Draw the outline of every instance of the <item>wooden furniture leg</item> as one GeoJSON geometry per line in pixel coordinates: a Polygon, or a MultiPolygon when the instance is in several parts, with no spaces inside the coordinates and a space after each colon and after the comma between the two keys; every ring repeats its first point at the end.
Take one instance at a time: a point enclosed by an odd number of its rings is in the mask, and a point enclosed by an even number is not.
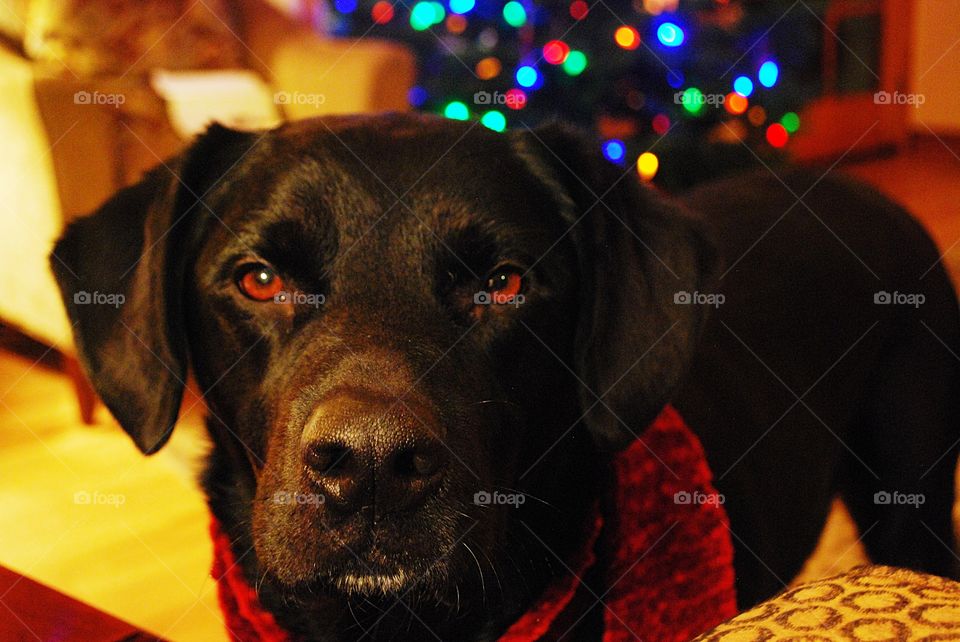
{"type": "Polygon", "coordinates": [[[91,384],[87,378],[78,360],[72,356],[64,355],[63,360],[63,368],[72,381],[77,396],[80,413],[81,418],[84,424],[90,425],[94,424],[94,413],[97,406],[97,396],[91,384]]]}

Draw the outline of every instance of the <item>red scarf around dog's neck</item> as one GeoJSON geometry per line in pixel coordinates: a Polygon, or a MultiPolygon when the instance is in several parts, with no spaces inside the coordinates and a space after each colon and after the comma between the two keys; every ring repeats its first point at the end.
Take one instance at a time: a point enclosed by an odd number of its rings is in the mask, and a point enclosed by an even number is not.
{"type": "MultiPolygon", "coordinates": [[[[613,460],[616,488],[607,489],[606,514],[597,513],[595,526],[578,558],[567,563],[570,572],[563,575],[499,638],[499,642],[524,642],[561,637],[587,607],[603,599],[603,642],[632,640],[685,641],[736,615],[732,545],[722,500],[711,484],[711,475],[700,443],[674,409],[669,405],[643,434],[613,460]],[[581,578],[600,561],[605,592],[594,593],[581,583],[581,578]]],[[[292,642],[295,638],[283,630],[264,608],[237,563],[228,538],[214,519],[210,528],[214,545],[213,577],[218,581],[219,600],[231,637],[238,642],[292,642]]]]}

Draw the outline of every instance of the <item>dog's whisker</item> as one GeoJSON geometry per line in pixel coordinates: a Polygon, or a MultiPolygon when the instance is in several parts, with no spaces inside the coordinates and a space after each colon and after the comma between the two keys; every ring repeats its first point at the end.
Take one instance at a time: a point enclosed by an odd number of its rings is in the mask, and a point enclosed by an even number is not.
{"type": "MultiPolygon", "coordinates": [[[[356,627],[362,629],[362,625],[353,608],[352,600],[347,600],[348,611],[353,619],[356,627]]],[[[348,628],[353,628],[354,625],[352,625],[348,628]]]]}
{"type": "Polygon", "coordinates": [[[480,576],[482,599],[483,603],[486,604],[486,585],[483,570],[476,555],[465,540],[461,543],[471,555],[475,562],[480,576]]]}
{"type": "Polygon", "coordinates": [[[520,491],[520,490],[501,485],[496,488],[499,490],[507,491],[512,493],[521,494],[550,508],[559,511],[562,509],[549,502],[526,491],[520,491]]]}
{"type": "Polygon", "coordinates": [[[490,567],[499,588],[501,604],[504,601],[504,595],[503,586],[497,569],[491,559],[482,546],[478,546],[478,548],[490,567]]]}
{"type": "Polygon", "coordinates": [[[468,405],[500,404],[513,406],[519,408],[523,407],[519,404],[510,400],[496,399],[487,399],[474,402],[468,405]]]}

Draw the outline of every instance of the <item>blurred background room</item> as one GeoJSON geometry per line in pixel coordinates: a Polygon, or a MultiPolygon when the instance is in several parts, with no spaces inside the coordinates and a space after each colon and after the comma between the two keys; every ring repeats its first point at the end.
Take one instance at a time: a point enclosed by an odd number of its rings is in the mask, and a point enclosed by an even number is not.
{"type": "MultiPolygon", "coordinates": [[[[205,447],[202,398],[188,394],[170,446],[151,458],[143,457],[95,398],[76,363],[71,334],[48,264],[48,252],[64,224],[93,210],[112,193],[170,157],[213,120],[239,129],[257,129],[318,115],[418,110],[454,119],[475,120],[494,131],[531,127],[553,117],[570,121],[596,134],[598,153],[663,190],[676,193],[710,178],[756,166],[775,172],[785,161],[856,176],[909,207],[937,241],[955,284],[960,271],[960,0],[239,0],[0,0],[0,253],[7,271],[0,283],[0,547],[0,639],[56,639],[57,617],[90,622],[89,639],[128,640],[138,629],[171,640],[226,640],[210,570],[209,516],[195,477],[205,447]]],[[[813,579],[864,560],[854,529],[839,502],[803,577],[813,579]]]]}

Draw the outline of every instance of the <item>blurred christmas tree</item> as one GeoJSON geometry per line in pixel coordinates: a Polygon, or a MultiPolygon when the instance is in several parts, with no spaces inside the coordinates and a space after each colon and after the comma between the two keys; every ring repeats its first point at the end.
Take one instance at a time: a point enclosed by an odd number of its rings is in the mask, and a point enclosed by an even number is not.
{"type": "Polygon", "coordinates": [[[674,190],[758,162],[776,162],[782,149],[800,126],[797,113],[803,102],[819,93],[819,67],[822,27],[815,12],[822,12],[828,0],[793,2],[782,0],[498,0],[334,0],[334,32],[355,37],[366,35],[403,41],[418,54],[421,77],[409,97],[413,107],[458,119],[478,118],[488,128],[532,127],[550,118],[560,118],[593,129],[601,140],[602,151],[609,161],[636,168],[642,177],[674,190]]]}

